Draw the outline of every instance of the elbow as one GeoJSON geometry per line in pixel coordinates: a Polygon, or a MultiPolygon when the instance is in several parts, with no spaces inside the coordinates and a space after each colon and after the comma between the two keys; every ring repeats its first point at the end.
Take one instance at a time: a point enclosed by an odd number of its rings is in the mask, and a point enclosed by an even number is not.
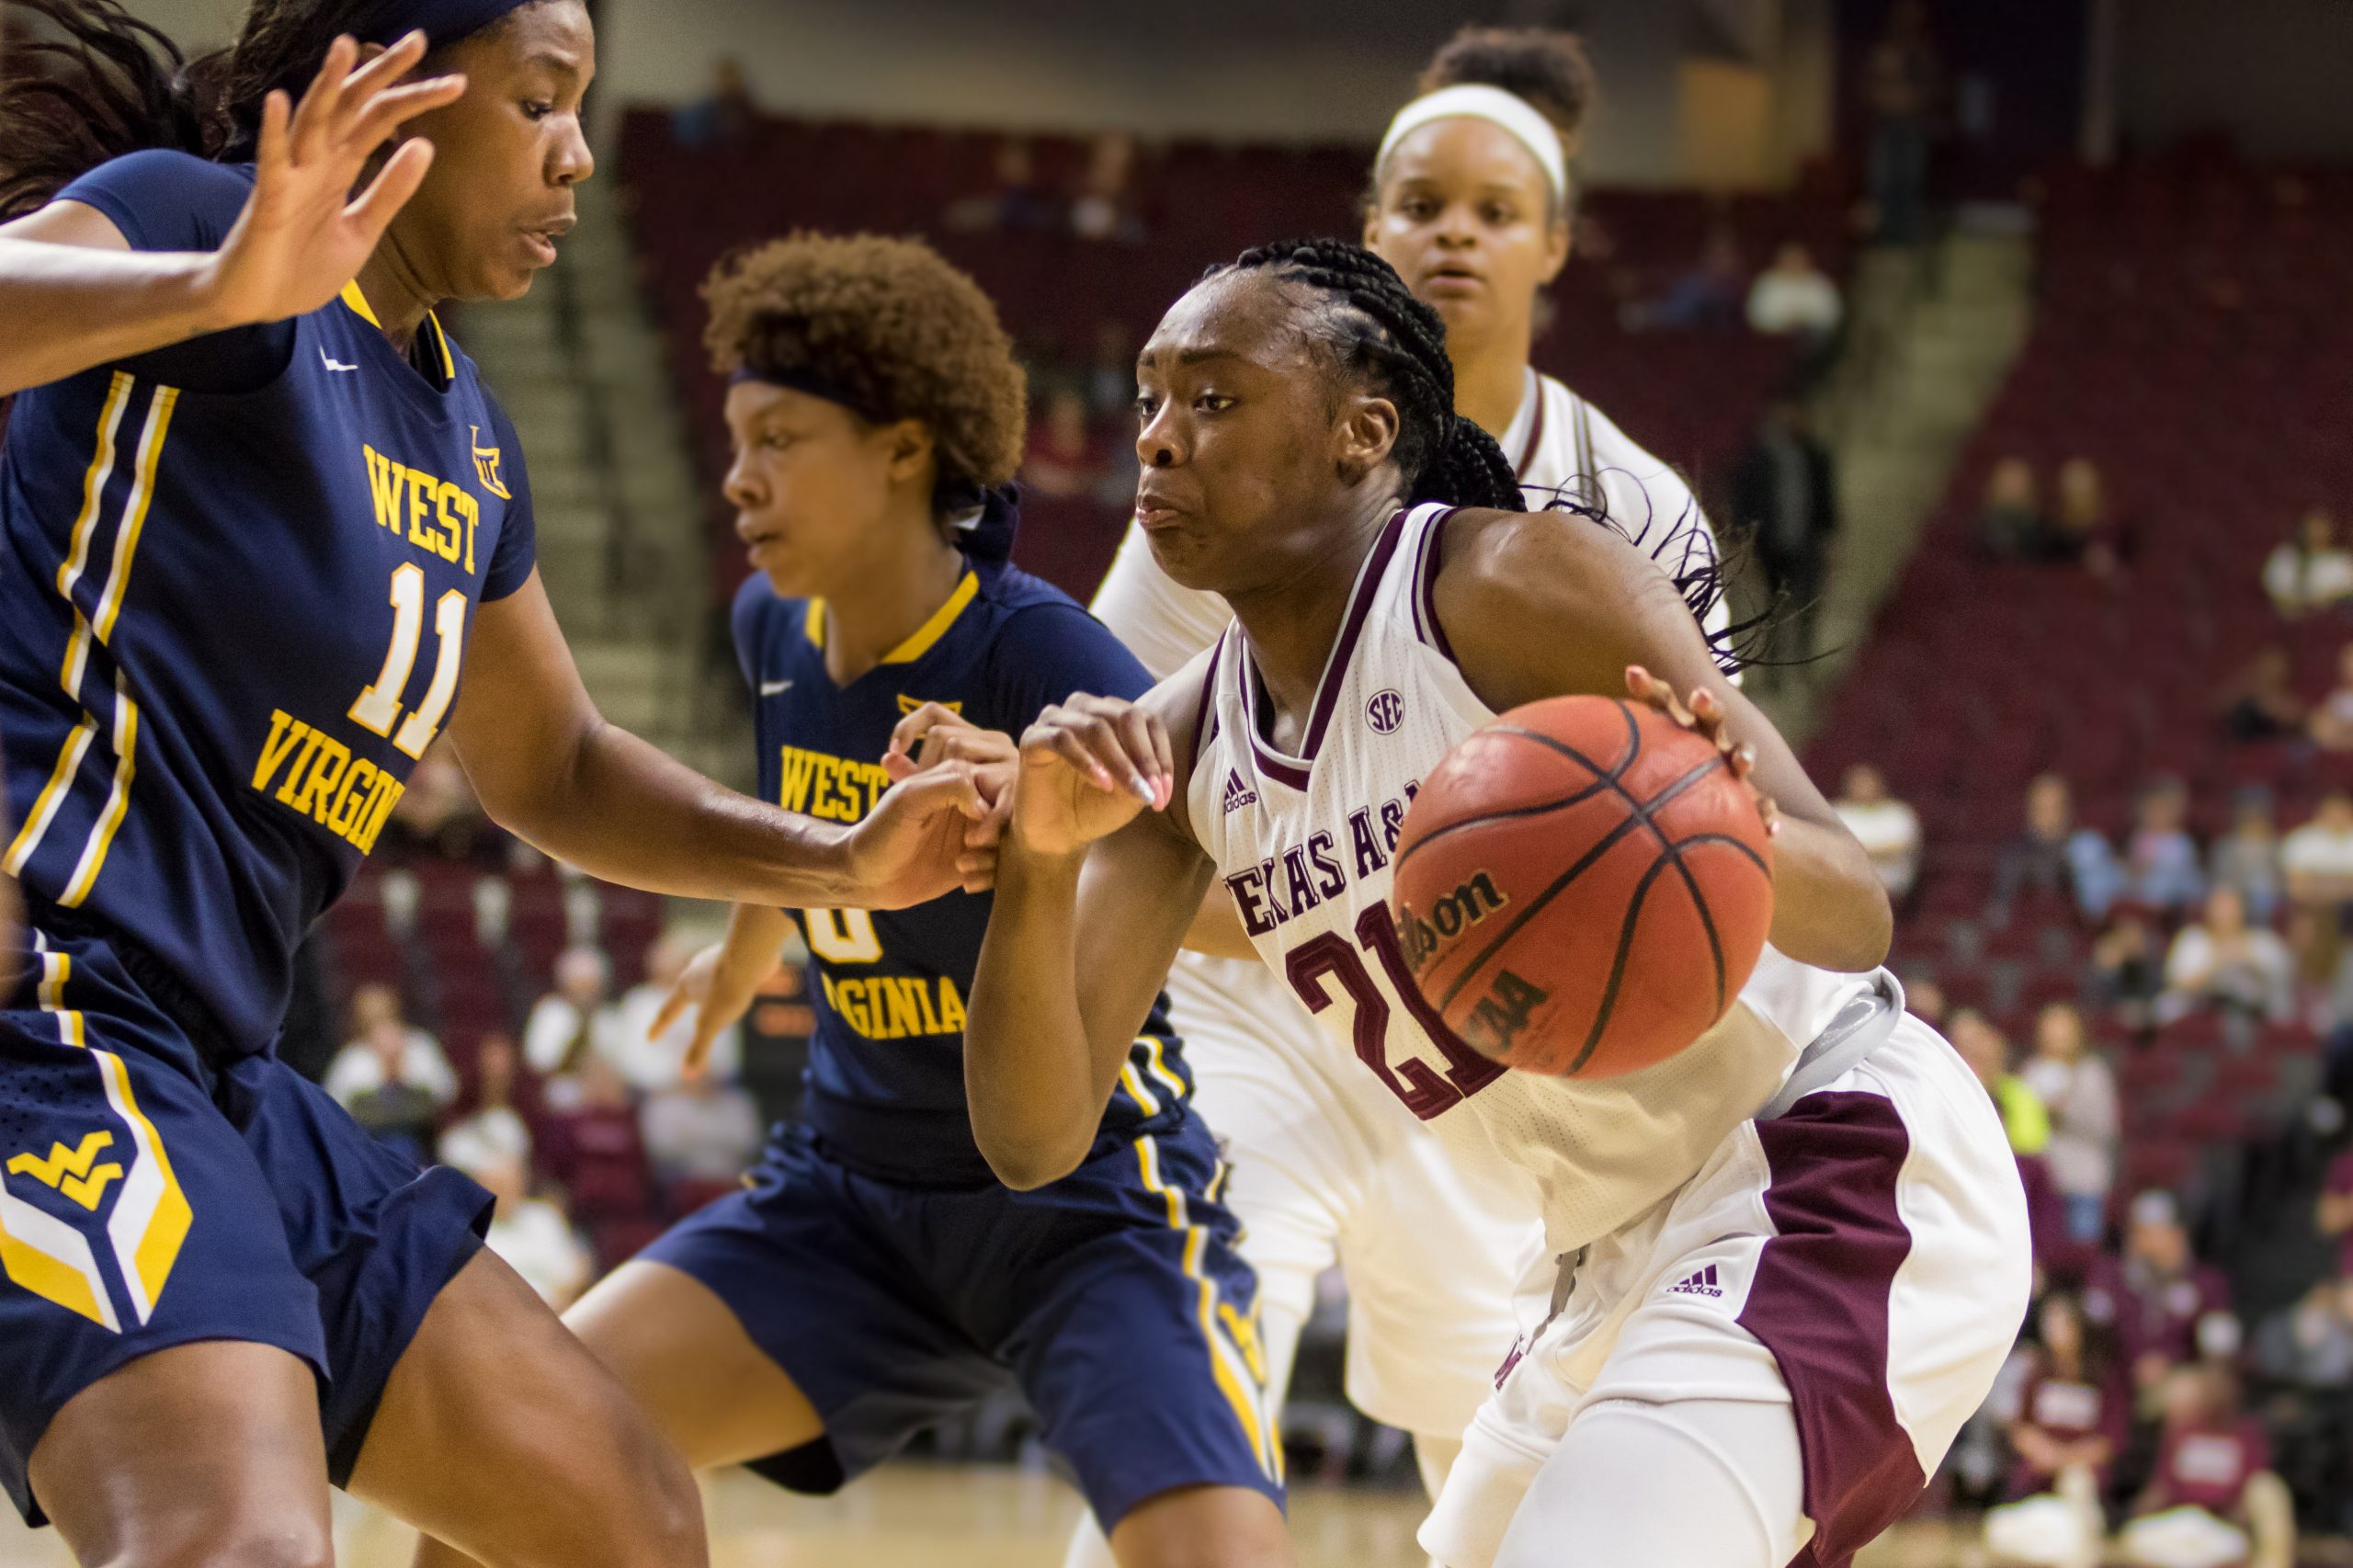
{"type": "Polygon", "coordinates": [[[998,1182],[1014,1191],[1026,1192],[1043,1187],[1071,1174],[1083,1163],[1086,1150],[1083,1145],[1074,1150],[1052,1141],[983,1136],[977,1139],[983,1157],[998,1182]]]}

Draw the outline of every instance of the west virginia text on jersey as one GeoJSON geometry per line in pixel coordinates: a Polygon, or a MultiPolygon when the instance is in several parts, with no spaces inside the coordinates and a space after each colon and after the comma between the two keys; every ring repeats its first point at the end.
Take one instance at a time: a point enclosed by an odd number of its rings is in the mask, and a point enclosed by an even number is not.
{"type": "MultiPolygon", "coordinates": [[[[891,786],[880,761],[898,720],[926,701],[955,709],[976,723],[1017,733],[1047,705],[1080,690],[1141,696],[1150,679],[1109,633],[1060,593],[1007,565],[972,566],[937,614],[874,668],[842,687],[825,670],[823,602],[782,600],[758,577],[738,594],[733,620],[737,650],[755,695],[763,795],[789,809],[846,824],[866,817],[891,786]]],[[[801,910],[811,952],[818,1025],[812,1050],[806,1118],[831,1156],[885,1179],[925,1185],[983,1185],[993,1180],[972,1141],[964,1097],[961,1030],[990,905],[988,897],[954,893],[913,909],[889,912],[801,910]]],[[[1190,1093],[1189,1074],[1158,1011],[1126,1069],[1103,1129],[1107,1146],[1174,1123],[1190,1093]]]]}

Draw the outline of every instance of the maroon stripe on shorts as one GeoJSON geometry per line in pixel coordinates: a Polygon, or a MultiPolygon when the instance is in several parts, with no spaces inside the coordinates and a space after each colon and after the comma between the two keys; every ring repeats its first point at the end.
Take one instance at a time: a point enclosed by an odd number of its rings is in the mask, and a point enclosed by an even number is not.
{"type": "Polygon", "coordinates": [[[1889,1318],[1892,1282],[1913,1245],[1895,1202],[1897,1178],[1909,1151],[1909,1135],[1891,1100],[1877,1095],[1841,1091],[1808,1095],[1782,1117],[1756,1123],[1772,1178],[1763,1199],[1777,1233],[1764,1244],[1740,1322],[1770,1350],[1791,1395],[1802,1452],[1804,1505],[1817,1532],[1790,1568],[1845,1568],[1857,1551],[1915,1506],[1927,1483],[1907,1433],[1900,1426],[1888,1388],[1889,1318]]]}

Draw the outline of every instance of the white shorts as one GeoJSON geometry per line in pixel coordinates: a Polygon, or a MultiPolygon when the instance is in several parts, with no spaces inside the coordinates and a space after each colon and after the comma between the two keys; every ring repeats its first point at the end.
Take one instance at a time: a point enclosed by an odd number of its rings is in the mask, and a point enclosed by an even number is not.
{"type": "MultiPolygon", "coordinates": [[[[1951,1048],[1927,1026],[1906,1015],[1871,1055],[1773,1120],[1742,1123],[1685,1187],[1642,1220],[1586,1249],[1571,1269],[1547,1261],[1529,1273],[1519,1311],[1533,1326],[1495,1394],[1480,1409],[1420,1542],[1446,1568],[1487,1568],[1530,1482],[1582,1410],[1601,1401],[1756,1401],[1792,1405],[1802,1458],[1806,1545],[1792,1568],[1836,1568],[1912,1506],[1962,1424],[1983,1401],[2018,1335],[2032,1275],[2025,1205],[2016,1164],[1989,1096],[1951,1048]]],[[[1673,1509],[1677,1499],[1665,1494],[1626,1506],[1673,1509]]]]}
{"type": "Polygon", "coordinates": [[[1226,1149],[1233,1174],[1223,1198],[1245,1226],[1239,1248],[1258,1274],[1263,1300],[1298,1322],[1311,1312],[1317,1276],[1338,1262],[1349,1291],[1347,1390],[1351,1402],[1370,1417],[1408,1431],[1454,1437],[1487,1396],[1519,1329],[1514,1308],[1520,1278],[1542,1244],[1534,1185],[1508,1166],[1475,1167],[1451,1154],[1358,1062],[1343,1055],[1290,993],[1261,963],[1183,954],[1169,977],[1172,1014],[1198,1083],[1194,1103],[1226,1149]]]}

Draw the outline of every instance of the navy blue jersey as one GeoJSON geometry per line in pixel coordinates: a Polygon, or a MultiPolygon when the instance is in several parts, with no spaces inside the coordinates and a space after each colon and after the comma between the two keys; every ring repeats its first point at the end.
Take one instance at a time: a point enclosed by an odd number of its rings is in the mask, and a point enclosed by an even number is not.
{"type": "MultiPolygon", "coordinates": [[[[517,591],[533,569],[532,522],[520,447],[469,359],[429,321],[412,358],[390,345],[355,287],[324,309],[290,322],[205,338],[24,392],[15,400],[0,457],[0,747],[16,834],[0,863],[21,878],[37,926],[102,933],[211,1051],[234,1055],[267,1050],[285,1009],[293,951],[374,844],[415,762],[449,718],[475,604],[517,591]]],[[[103,211],[141,251],[216,249],[251,192],[252,170],[150,152],[106,165],[63,193],[103,211]]]]}
{"type": "MultiPolygon", "coordinates": [[[[974,564],[933,619],[868,673],[838,687],[824,667],[824,603],[781,598],[756,574],[740,590],[733,611],[734,641],[755,698],[761,793],[789,810],[843,824],[862,820],[890,782],[879,763],[899,720],[926,701],[950,706],[973,723],[1019,735],[1045,707],[1079,690],[1135,699],[1149,689],[1152,678],[1109,631],[1061,592],[1007,564],[974,564]]],[[[818,1023],[812,1043],[805,1117],[835,1159],[888,1179],[947,1187],[992,1180],[972,1134],[964,1089],[961,1029],[993,901],[959,892],[905,911],[798,911],[809,943],[818,1023]]],[[[1097,1149],[1175,1125],[1189,1095],[1190,1079],[1161,1005],[1156,1006],[1113,1094],[1097,1149]]]]}

